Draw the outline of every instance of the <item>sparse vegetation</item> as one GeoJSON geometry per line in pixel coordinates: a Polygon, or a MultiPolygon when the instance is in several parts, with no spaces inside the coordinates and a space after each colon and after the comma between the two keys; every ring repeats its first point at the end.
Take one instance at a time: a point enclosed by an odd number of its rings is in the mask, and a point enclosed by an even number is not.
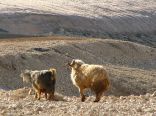
{"type": "MultiPolygon", "coordinates": [[[[149,116],[156,116],[156,24],[156,4],[155,0],[72,0],[14,0],[10,2],[10,0],[0,0],[0,115],[9,116],[30,116],[28,115],[41,116],[96,116],[140,116],[144,115],[149,116]],[[81,59],[86,63],[103,65],[104,69],[108,72],[111,87],[105,92],[98,103],[93,103],[95,96],[93,92],[86,90],[84,93],[87,99],[83,102],[80,102],[79,93],[76,87],[72,83],[70,76],[70,71],[65,65],[67,62],[73,59],[81,59]],[[31,84],[23,83],[20,77],[21,71],[26,69],[33,70],[44,70],[52,67],[56,67],[57,73],[55,95],[57,101],[49,101],[43,96],[39,101],[34,98],[35,92],[28,96],[28,91],[30,90],[31,84]]],[[[43,88],[38,84],[40,87],[39,91],[45,92],[43,88]]]]}
{"type": "Polygon", "coordinates": [[[37,38],[27,38],[8,40],[10,39],[0,40],[0,74],[1,72],[0,81],[1,85],[0,87],[5,90],[0,90],[0,103],[1,115],[47,115],[89,115],[93,114],[98,115],[119,115],[123,114],[130,115],[147,115],[154,114],[156,112],[155,108],[156,104],[154,91],[156,91],[156,77],[155,68],[156,49],[138,44],[123,41],[111,40],[91,39],[87,39],[63,37],[41,37],[37,38]],[[70,79],[70,72],[65,65],[69,60],[74,58],[80,58],[89,63],[102,64],[108,72],[110,79],[111,85],[111,89],[108,90],[101,99],[99,103],[94,103],[92,102],[95,98],[90,91],[86,91],[85,95],[91,97],[86,97],[86,101],[83,103],[80,102],[78,91],[73,85],[70,79]],[[33,98],[34,94],[28,95],[28,89],[22,87],[26,86],[22,81],[19,75],[21,71],[27,68],[33,70],[37,70],[48,69],[51,67],[56,67],[58,74],[56,82],[56,90],[57,94],[56,95],[59,101],[46,101],[43,96],[39,102],[33,98]]]}

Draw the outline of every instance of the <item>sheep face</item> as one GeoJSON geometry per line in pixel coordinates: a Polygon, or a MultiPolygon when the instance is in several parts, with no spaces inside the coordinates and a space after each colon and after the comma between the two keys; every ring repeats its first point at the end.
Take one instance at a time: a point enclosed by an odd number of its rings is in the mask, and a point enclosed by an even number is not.
{"type": "Polygon", "coordinates": [[[22,77],[23,82],[27,82],[25,83],[31,82],[31,78],[30,71],[28,70],[26,70],[20,74],[21,79],[22,77]]]}
{"type": "Polygon", "coordinates": [[[79,67],[83,64],[85,63],[81,60],[77,59],[73,59],[70,64],[69,62],[68,65],[72,68],[76,70],[80,68],[79,67]]]}

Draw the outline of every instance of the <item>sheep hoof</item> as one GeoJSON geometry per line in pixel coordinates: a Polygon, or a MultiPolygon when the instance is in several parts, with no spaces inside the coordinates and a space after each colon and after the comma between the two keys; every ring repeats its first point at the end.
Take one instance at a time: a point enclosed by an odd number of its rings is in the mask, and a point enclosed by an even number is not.
{"type": "Polygon", "coordinates": [[[37,96],[35,94],[34,98],[37,99],[37,96]]]}
{"type": "Polygon", "coordinates": [[[84,102],[85,101],[85,97],[82,97],[81,100],[81,102],[84,102]]]}
{"type": "Polygon", "coordinates": [[[99,102],[99,99],[95,99],[94,102],[99,102]]]}

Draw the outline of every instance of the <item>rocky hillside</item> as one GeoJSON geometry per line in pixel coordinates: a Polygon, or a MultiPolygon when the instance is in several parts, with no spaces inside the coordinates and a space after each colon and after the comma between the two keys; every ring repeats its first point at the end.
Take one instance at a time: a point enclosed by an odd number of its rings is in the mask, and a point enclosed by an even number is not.
{"type": "Polygon", "coordinates": [[[140,115],[152,116],[156,115],[156,0],[86,0],[30,0],[0,0],[0,116],[18,116],[22,115],[47,116],[89,116],[106,116],[104,115],[113,116],[130,116],[142,116],[140,115]],[[111,86],[98,103],[93,103],[95,95],[89,90],[84,91],[87,98],[85,102],[80,102],[79,94],[77,88],[72,83],[70,77],[70,70],[65,64],[73,59],[81,59],[85,62],[91,64],[102,64],[108,73],[111,86]],[[34,99],[34,93],[28,96],[28,92],[31,86],[30,84],[23,83],[21,78],[19,76],[24,69],[37,70],[48,69],[52,67],[57,68],[56,94],[55,92],[56,101],[46,101],[43,95],[40,101],[34,99]]]}
{"type": "Polygon", "coordinates": [[[0,66],[0,71],[1,75],[0,78],[1,84],[1,88],[9,89],[13,89],[18,88],[23,86],[21,81],[23,80],[18,77],[22,70],[29,69],[35,70],[36,69],[48,69],[51,67],[55,67],[58,71],[57,87],[59,85],[58,92],[65,95],[77,95],[78,93],[76,89],[73,86],[70,80],[70,70],[64,65],[69,61],[70,61],[74,58],[78,58],[83,60],[87,63],[103,64],[108,71],[110,75],[113,85],[113,91],[117,91],[113,95],[121,95],[140,94],[144,94],[151,89],[156,88],[155,78],[156,60],[156,49],[138,44],[122,41],[107,40],[97,39],[72,38],[66,37],[49,37],[47,38],[32,38],[24,39],[5,40],[1,40],[0,45],[0,55],[1,53],[0,61],[1,65],[0,66]],[[125,91],[123,91],[123,88],[126,88],[125,91]],[[116,87],[120,85],[120,87],[116,87]],[[69,90],[66,88],[70,88],[69,90]],[[122,84],[125,83],[125,85],[122,84]]]}
{"type": "Polygon", "coordinates": [[[0,40],[0,101],[0,114],[3,115],[62,115],[117,115],[148,115],[152,114],[155,115],[156,109],[155,110],[156,102],[155,92],[156,90],[156,49],[154,48],[130,42],[115,40],[106,40],[90,38],[78,38],[62,37],[55,36],[51,37],[40,37],[12,39],[8,39],[0,40]],[[71,60],[74,58],[78,58],[83,60],[87,63],[102,64],[108,72],[111,83],[111,87],[105,94],[102,99],[99,103],[93,103],[94,97],[91,91],[85,91],[86,96],[90,96],[84,103],[80,102],[78,91],[73,85],[70,79],[70,70],[64,64],[71,60]],[[19,76],[22,70],[29,69],[35,70],[48,69],[51,67],[55,67],[57,71],[56,97],[59,101],[47,101],[43,98],[39,101],[35,100],[32,95],[28,95],[28,89],[24,87],[29,87],[30,85],[23,83],[21,78],[19,76]]]}
{"type": "MultiPolygon", "coordinates": [[[[54,1],[48,0],[29,0],[25,1],[21,0],[15,0],[11,2],[8,0],[0,0],[0,28],[6,31],[8,35],[12,34],[19,35],[39,36],[44,35],[55,35],[82,36],[90,37],[109,38],[126,40],[140,43],[155,47],[156,45],[156,38],[155,40],[156,34],[156,0],[138,0],[137,1],[131,0],[91,0],[86,1],[82,0],[74,0],[70,1],[66,0],[52,0],[54,1]]],[[[6,37],[6,33],[2,35],[2,37],[6,37]]]]}

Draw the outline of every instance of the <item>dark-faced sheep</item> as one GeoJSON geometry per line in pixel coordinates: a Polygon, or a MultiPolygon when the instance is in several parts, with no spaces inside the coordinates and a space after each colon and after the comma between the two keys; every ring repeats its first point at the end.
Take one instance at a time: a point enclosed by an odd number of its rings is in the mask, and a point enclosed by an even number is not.
{"type": "Polygon", "coordinates": [[[96,95],[96,100],[95,98],[94,102],[98,102],[101,98],[102,94],[108,89],[110,83],[108,79],[108,76],[106,70],[102,67],[104,66],[91,64],[86,64],[81,60],[77,59],[75,59],[70,63],[67,64],[71,67],[72,71],[71,72],[71,79],[73,83],[79,90],[79,92],[81,96],[81,100],[82,102],[85,101],[85,95],[83,94],[84,90],[84,89],[89,88],[93,91],[94,91],[96,95]]]}
{"type": "Polygon", "coordinates": [[[51,100],[49,99],[54,99],[55,86],[56,80],[56,69],[52,68],[49,70],[42,70],[38,71],[38,70],[33,71],[29,70],[25,70],[23,73],[22,72],[20,76],[23,78],[23,82],[27,82],[31,83],[33,88],[35,92],[35,98],[39,100],[41,97],[41,93],[45,93],[45,98],[51,100]],[[48,93],[49,97],[47,95],[48,93]]]}

